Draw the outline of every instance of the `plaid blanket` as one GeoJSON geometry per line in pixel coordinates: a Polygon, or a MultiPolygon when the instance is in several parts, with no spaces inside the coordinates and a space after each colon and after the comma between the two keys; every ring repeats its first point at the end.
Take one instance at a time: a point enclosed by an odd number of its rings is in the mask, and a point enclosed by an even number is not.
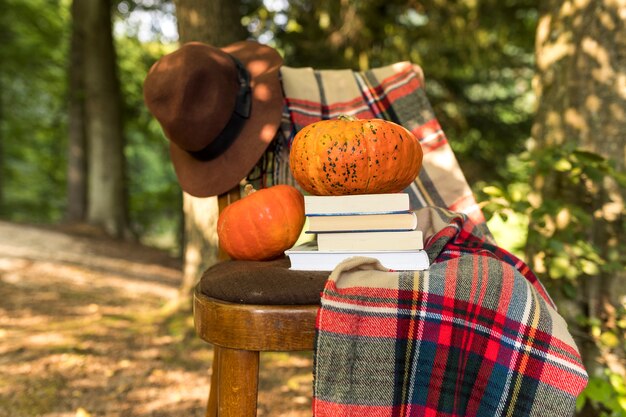
{"type": "Polygon", "coordinates": [[[419,217],[419,224],[427,239],[425,243],[432,265],[428,271],[398,272],[387,270],[370,258],[353,258],[343,263],[333,272],[324,290],[317,325],[313,410],[316,417],[359,416],[564,416],[573,414],[576,397],[586,384],[587,377],[578,352],[565,324],[541,284],[523,262],[496,246],[486,226],[485,221],[424,92],[422,72],[417,66],[406,62],[362,72],[283,67],[281,73],[285,103],[282,127],[262,163],[263,184],[284,183],[294,184],[289,171],[289,146],[296,132],[309,123],[346,114],[362,118],[381,118],[393,121],[411,130],[420,141],[424,152],[423,169],[407,191],[419,217]]]}
{"type": "Polygon", "coordinates": [[[566,416],[573,415],[576,397],[586,385],[587,377],[580,356],[563,320],[557,313],[551,300],[532,272],[517,258],[485,240],[483,235],[466,216],[441,209],[428,208],[418,210],[419,222],[426,232],[425,246],[432,264],[428,271],[394,272],[386,269],[373,259],[353,258],[339,265],[332,274],[324,290],[316,325],[315,366],[313,411],[316,417],[337,416],[566,416]]]}
{"type": "Polygon", "coordinates": [[[285,183],[297,186],[291,176],[289,169],[289,146],[296,133],[303,127],[313,122],[336,117],[342,114],[352,115],[358,118],[381,118],[395,122],[410,130],[420,141],[424,153],[423,166],[419,176],[406,191],[410,195],[412,207],[416,209],[428,206],[438,206],[465,213],[488,234],[483,215],[477,204],[444,133],[435,116],[423,88],[423,77],[420,67],[406,62],[361,72],[349,70],[315,70],[311,68],[294,68],[283,66],[280,72],[285,100],[285,108],[282,125],[270,153],[273,157],[271,163],[264,159],[265,171],[270,171],[273,183],[285,183]]]}

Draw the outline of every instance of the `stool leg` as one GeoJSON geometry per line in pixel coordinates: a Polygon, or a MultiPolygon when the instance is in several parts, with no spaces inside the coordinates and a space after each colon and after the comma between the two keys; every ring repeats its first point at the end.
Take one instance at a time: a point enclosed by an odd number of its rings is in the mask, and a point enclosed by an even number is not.
{"type": "Polygon", "coordinates": [[[219,382],[219,369],[220,347],[214,344],[213,349],[213,357],[212,372],[210,384],[209,394],[206,412],[206,417],[217,417],[218,388],[219,382]]]}
{"type": "Polygon", "coordinates": [[[221,347],[219,355],[218,411],[219,417],[256,417],[258,389],[259,363],[259,352],[230,349],[221,347]]]}

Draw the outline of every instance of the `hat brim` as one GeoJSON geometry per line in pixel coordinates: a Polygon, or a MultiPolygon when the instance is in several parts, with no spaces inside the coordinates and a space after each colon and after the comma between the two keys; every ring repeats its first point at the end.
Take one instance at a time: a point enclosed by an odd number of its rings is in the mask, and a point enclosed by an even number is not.
{"type": "Polygon", "coordinates": [[[207,197],[222,194],[233,188],[250,172],[274,138],[281,120],[284,101],[279,76],[279,71],[283,61],[281,57],[273,48],[251,41],[241,41],[220,49],[238,58],[250,73],[252,92],[252,111],[242,130],[230,147],[221,155],[211,161],[200,161],[170,140],[170,156],[182,189],[190,195],[198,197],[207,197]]]}

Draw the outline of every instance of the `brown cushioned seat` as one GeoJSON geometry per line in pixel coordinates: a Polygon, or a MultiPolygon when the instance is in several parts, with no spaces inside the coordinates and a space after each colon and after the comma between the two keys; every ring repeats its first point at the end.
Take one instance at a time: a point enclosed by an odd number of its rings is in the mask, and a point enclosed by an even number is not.
{"type": "Polygon", "coordinates": [[[319,304],[321,293],[330,273],[322,271],[293,271],[289,269],[290,261],[284,257],[276,260],[263,262],[230,260],[218,263],[205,271],[198,286],[201,293],[212,298],[235,303],[252,304],[287,305],[312,305],[319,304]]]}

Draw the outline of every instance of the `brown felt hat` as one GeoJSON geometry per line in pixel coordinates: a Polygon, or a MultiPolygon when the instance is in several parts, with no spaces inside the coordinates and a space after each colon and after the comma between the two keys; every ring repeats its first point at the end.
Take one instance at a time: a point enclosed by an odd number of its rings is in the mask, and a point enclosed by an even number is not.
{"type": "Polygon", "coordinates": [[[144,82],[144,100],[150,111],[159,122],[166,136],[170,141],[170,154],[180,185],[185,192],[197,197],[206,197],[226,192],[239,183],[256,164],[276,134],[282,114],[283,99],[279,76],[282,58],[273,48],[251,41],[242,41],[220,48],[197,42],[186,43],[177,50],[162,57],[151,68],[144,82]]]}

